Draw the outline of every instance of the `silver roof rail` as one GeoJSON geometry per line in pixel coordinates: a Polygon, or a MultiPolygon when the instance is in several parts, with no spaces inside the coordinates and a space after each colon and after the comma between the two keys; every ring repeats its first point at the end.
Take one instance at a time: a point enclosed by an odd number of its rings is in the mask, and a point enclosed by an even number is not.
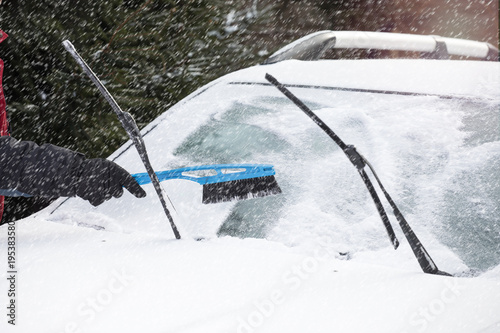
{"type": "Polygon", "coordinates": [[[400,51],[412,51],[422,53],[424,58],[437,59],[449,59],[451,55],[479,58],[484,60],[493,61],[498,61],[498,49],[489,43],[427,35],[420,35],[380,32],[346,31],[329,31],[327,30],[309,34],[282,48],[269,57],[263,64],[269,64],[285,60],[293,59],[302,60],[318,60],[328,49],[335,48],[362,49],[391,50],[400,51]]]}

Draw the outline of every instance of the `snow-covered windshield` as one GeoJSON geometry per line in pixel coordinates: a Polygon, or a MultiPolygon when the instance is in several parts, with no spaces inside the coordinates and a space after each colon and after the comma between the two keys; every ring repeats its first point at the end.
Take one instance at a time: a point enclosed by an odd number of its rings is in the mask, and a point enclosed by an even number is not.
{"type": "MultiPolygon", "coordinates": [[[[442,99],[438,97],[373,94],[296,87],[293,92],[300,97],[346,142],[356,145],[358,149],[373,165],[417,233],[429,233],[456,251],[470,266],[484,269],[499,262],[500,251],[500,220],[497,209],[500,198],[500,155],[498,103],[463,99],[442,99]]],[[[353,251],[387,246],[388,241],[370,198],[356,171],[333,141],[295,106],[285,98],[275,94],[274,88],[258,86],[247,87],[225,87],[234,91],[232,103],[225,110],[220,110],[182,142],[175,150],[174,155],[197,163],[219,163],[262,162],[274,164],[278,173],[277,178],[283,189],[284,195],[237,203],[220,229],[219,234],[243,237],[266,237],[291,245],[313,242],[325,235],[336,240],[339,251],[353,251]]]]}
{"type": "MultiPolygon", "coordinates": [[[[185,225],[198,233],[265,238],[293,246],[311,248],[328,246],[335,253],[367,253],[390,248],[390,243],[373,203],[356,170],[332,140],[301,111],[273,87],[264,85],[218,84],[175,108],[154,124],[145,141],[156,168],[170,169],[187,166],[220,163],[267,163],[275,166],[277,180],[284,192],[280,195],[218,205],[202,205],[188,195],[188,186],[194,186],[191,193],[200,192],[198,185],[178,185],[167,181],[164,185],[185,225]]],[[[411,96],[343,91],[303,87],[290,89],[300,98],[348,144],[353,144],[371,162],[385,186],[425,246],[439,260],[447,260],[452,252],[463,260],[469,267],[483,270],[500,262],[500,220],[498,212],[500,197],[500,153],[498,101],[442,98],[434,96],[411,96]]],[[[166,227],[155,197],[150,194],[151,206],[146,215],[141,207],[139,216],[120,206],[132,207],[139,203],[126,196],[118,202],[107,203],[97,209],[113,219],[125,230],[157,230],[166,227]]],[[[142,171],[135,151],[131,148],[117,158],[132,171],[142,171]]],[[[400,240],[404,238],[393,216],[389,215],[400,240]]]]}

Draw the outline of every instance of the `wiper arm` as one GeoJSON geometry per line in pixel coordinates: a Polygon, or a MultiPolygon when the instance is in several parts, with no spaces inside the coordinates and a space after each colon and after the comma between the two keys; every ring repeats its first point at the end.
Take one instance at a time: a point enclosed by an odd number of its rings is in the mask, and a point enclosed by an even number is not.
{"type": "Polygon", "coordinates": [[[373,185],[364,168],[367,165],[375,177],[380,188],[392,208],[398,222],[415,255],[420,266],[425,273],[431,274],[451,276],[450,274],[439,270],[429,254],[421,243],[388,193],[383,186],[373,167],[356,149],[353,145],[348,145],[339,138],[333,130],[322,121],[316,114],[274,77],[267,73],[265,78],[288,98],[313,120],[343,151],[358,171],[373,200],[384,225],[392,245],[397,250],[399,243],[383,206],[373,185]]]}

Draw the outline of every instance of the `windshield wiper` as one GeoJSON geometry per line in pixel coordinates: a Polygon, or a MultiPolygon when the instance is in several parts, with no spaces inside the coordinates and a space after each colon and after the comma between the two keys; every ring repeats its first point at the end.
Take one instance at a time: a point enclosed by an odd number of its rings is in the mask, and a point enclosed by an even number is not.
{"type": "Polygon", "coordinates": [[[274,77],[267,73],[265,78],[278,89],[316,123],[342,150],[356,168],[369,192],[373,200],[384,225],[390,240],[395,249],[399,247],[399,242],[395,234],[384,208],[370,179],[365,171],[365,166],[369,167],[385,197],[392,208],[395,216],[398,221],[403,233],[408,241],[415,256],[420,266],[425,273],[440,275],[451,276],[451,274],[439,270],[429,254],[421,243],[400,211],[388,193],[385,189],[371,164],[359,153],[353,145],[348,145],[337,136],[333,130],[324,123],[316,114],[274,77]]]}

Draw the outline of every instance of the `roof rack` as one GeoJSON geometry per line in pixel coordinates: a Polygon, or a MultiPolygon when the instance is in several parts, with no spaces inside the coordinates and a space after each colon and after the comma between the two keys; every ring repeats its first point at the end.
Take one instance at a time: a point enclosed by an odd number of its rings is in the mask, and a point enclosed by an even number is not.
{"type": "Polygon", "coordinates": [[[269,57],[263,64],[269,64],[285,60],[293,59],[302,60],[318,60],[329,49],[335,48],[368,49],[421,52],[424,58],[433,59],[449,59],[451,55],[479,58],[488,61],[498,61],[498,49],[489,43],[473,41],[429,35],[420,35],[380,32],[348,31],[332,31],[326,30],[309,34],[282,48],[269,57]]]}

